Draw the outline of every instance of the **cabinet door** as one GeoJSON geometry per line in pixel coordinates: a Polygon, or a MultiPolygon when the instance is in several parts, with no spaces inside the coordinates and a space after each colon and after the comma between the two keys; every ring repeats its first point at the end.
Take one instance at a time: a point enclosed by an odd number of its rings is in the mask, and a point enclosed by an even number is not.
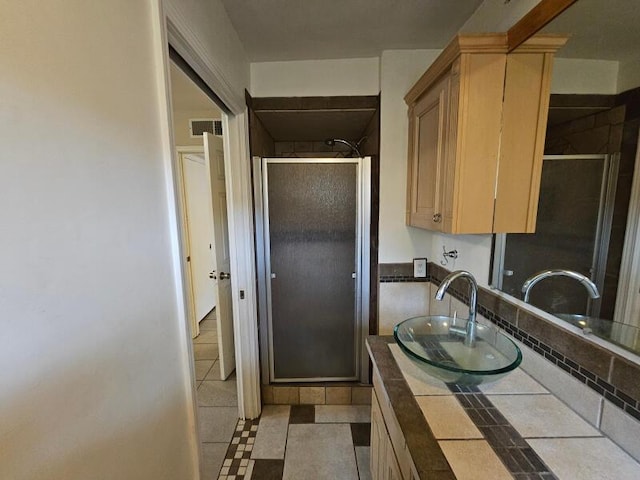
{"type": "Polygon", "coordinates": [[[385,480],[402,480],[403,478],[389,438],[390,437],[386,437],[387,444],[386,453],[386,465],[385,480]]]}
{"type": "Polygon", "coordinates": [[[387,443],[386,432],[380,408],[375,393],[372,392],[371,427],[371,434],[370,467],[372,480],[385,480],[387,454],[386,450],[387,443]]]}
{"type": "Polygon", "coordinates": [[[445,144],[442,171],[440,181],[442,191],[440,194],[441,204],[440,209],[441,217],[440,230],[445,233],[452,233],[454,221],[455,184],[457,145],[458,117],[460,90],[460,58],[452,66],[449,84],[449,99],[447,113],[447,121],[445,127],[445,144]]]}
{"type": "Polygon", "coordinates": [[[443,213],[442,208],[442,184],[441,180],[444,173],[446,153],[446,134],[447,130],[450,81],[448,73],[421,97],[410,110],[409,162],[408,175],[407,221],[408,225],[435,230],[441,230],[443,213]]]}

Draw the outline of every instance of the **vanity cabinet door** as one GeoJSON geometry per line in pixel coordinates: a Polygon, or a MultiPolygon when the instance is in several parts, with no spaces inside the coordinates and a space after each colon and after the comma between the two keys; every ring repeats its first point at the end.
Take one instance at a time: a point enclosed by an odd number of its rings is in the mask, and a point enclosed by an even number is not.
{"type": "Polygon", "coordinates": [[[426,92],[409,110],[409,153],[407,199],[407,214],[406,221],[408,225],[433,230],[441,230],[443,214],[443,195],[442,180],[445,170],[448,111],[450,75],[446,75],[426,92]]]}
{"type": "Polygon", "coordinates": [[[387,436],[387,443],[388,441],[386,452],[387,457],[386,460],[386,474],[383,480],[403,480],[403,478],[389,438],[387,436]]]}
{"type": "MultiPolygon", "coordinates": [[[[378,398],[374,389],[372,395],[371,422],[371,443],[370,460],[371,478],[374,480],[403,480],[402,470],[399,465],[391,439],[378,398]]],[[[407,458],[410,463],[410,457],[407,458]]]]}
{"type": "Polygon", "coordinates": [[[371,478],[374,480],[383,480],[386,472],[386,465],[387,457],[386,448],[388,440],[380,408],[375,394],[372,390],[371,426],[371,439],[370,462],[371,478]]]}

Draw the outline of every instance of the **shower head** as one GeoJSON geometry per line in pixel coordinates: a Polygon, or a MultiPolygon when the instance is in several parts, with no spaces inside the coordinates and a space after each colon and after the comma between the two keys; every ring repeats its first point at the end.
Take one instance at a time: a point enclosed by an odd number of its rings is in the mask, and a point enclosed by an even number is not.
{"type": "Polygon", "coordinates": [[[335,139],[327,139],[325,140],[325,144],[329,146],[335,146],[336,143],[341,143],[350,147],[352,151],[351,154],[356,153],[358,157],[362,157],[362,156],[358,148],[362,140],[356,144],[347,140],[337,138],[335,139]]]}

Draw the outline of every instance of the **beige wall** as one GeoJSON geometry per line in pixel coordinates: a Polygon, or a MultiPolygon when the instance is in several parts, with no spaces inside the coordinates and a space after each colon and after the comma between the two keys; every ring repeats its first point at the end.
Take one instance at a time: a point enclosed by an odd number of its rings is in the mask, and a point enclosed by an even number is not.
{"type": "Polygon", "coordinates": [[[251,95],[255,97],[286,96],[290,97],[303,96],[373,95],[377,95],[379,91],[379,57],[365,58],[271,62],[251,63],[251,95]]]}
{"type": "MultiPolygon", "coordinates": [[[[0,223],[3,227],[0,255],[0,479],[104,479],[169,480],[194,478],[197,474],[195,420],[191,413],[192,394],[186,329],[180,318],[173,260],[171,201],[167,196],[170,174],[164,163],[162,123],[155,58],[153,1],[0,0],[0,97],[3,103],[0,112],[0,223]]],[[[219,1],[198,2],[200,30],[232,29],[223,17],[212,17],[222,7],[219,1]]],[[[227,40],[222,71],[231,66],[229,80],[241,79],[248,66],[239,55],[235,61],[226,57],[238,49],[227,40]]],[[[247,84],[239,80],[236,88],[240,95],[247,84]]],[[[217,62],[214,51],[208,61],[217,62]]]]}
{"type": "Polygon", "coordinates": [[[628,59],[620,62],[620,64],[617,82],[617,94],[640,86],[640,59],[635,58],[633,59],[628,59]]]}
{"type": "Polygon", "coordinates": [[[174,134],[174,138],[176,146],[203,146],[203,142],[202,137],[196,138],[191,138],[189,119],[215,119],[220,120],[222,114],[218,107],[178,66],[171,62],[170,71],[172,106],[174,134]]]}
{"type": "Polygon", "coordinates": [[[189,119],[220,119],[220,114],[219,110],[208,109],[210,110],[174,111],[173,119],[174,127],[175,142],[177,146],[203,146],[203,142],[202,137],[195,138],[191,138],[189,128],[189,119]]]}
{"type": "Polygon", "coordinates": [[[555,58],[553,68],[551,91],[554,94],[614,94],[618,93],[619,62],[603,60],[583,59],[555,58]]]}

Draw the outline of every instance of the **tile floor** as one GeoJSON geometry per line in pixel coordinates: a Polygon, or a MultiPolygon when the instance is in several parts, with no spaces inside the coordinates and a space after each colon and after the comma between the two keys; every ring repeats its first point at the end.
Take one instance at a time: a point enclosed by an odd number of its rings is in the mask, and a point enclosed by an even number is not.
{"type": "Polygon", "coordinates": [[[259,420],[238,421],[236,380],[235,373],[225,382],[220,379],[215,311],[200,322],[200,335],[193,340],[202,449],[201,476],[202,480],[291,480],[295,479],[334,480],[367,480],[371,479],[369,466],[371,405],[265,405],[259,420]]]}
{"type": "Polygon", "coordinates": [[[265,405],[259,422],[248,465],[250,472],[244,479],[267,480],[290,480],[297,479],[334,480],[367,480],[371,478],[369,467],[370,443],[370,405],[265,405]]]}
{"type": "Polygon", "coordinates": [[[227,381],[221,381],[218,359],[218,348],[215,309],[200,322],[200,335],[193,340],[197,388],[198,414],[202,446],[201,475],[202,480],[217,480],[238,423],[237,392],[235,372],[227,381]]]}

